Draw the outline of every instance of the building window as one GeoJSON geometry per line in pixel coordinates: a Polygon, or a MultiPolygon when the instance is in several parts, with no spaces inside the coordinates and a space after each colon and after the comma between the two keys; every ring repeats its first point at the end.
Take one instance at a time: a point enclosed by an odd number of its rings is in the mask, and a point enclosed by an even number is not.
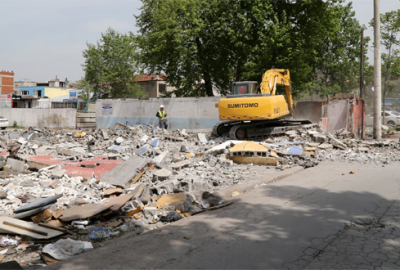
{"type": "Polygon", "coordinates": [[[29,91],[22,91],[22,95],[29,95],[29,91]]]}
{"type": "Polygon", "coordinates": [[[159,93],[163,93],[166,92],[166,84],[159,84],[159,93]]]}

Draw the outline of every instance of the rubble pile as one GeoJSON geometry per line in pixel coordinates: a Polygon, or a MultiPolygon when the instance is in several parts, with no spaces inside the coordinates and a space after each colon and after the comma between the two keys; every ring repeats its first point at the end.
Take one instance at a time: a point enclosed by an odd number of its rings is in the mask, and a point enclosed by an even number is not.
{"type": "MultiPolygon", "coordinates": [[[[398,151],[400,148],[400,141],[388,139],[384,141],[364,140],[355,139],[353,134],[344,129],[337,130],[335,134],[331,134],[319,128],[307,130],[303,129],[295,131],[290,131],[275,140],[282,142],[289,141],[294,145],[301,145],[299,153],[291,153],[291,148],[284,143],[272,143],[272,145],[279,145],[279,152],[285,155],[286,160],[281,160],[283,164],[297,164],[306,167],[316,165],[320,162],[325,161],[348,162],[356,162],[366,164],[388,164],[392,162],[399,161],[400,157],[398,151]]],[[[269,142],[274,142],[270,140],[269,142]]]]}
{"type": "Polygon", "coordinates": [[[279,171],[295,166],[312,167],[325,160],[385,164],[399,160],[398,151],[400,143],[391,141],[379,142],[358,140],[345,130],[339,130],[332,135],[314,126],[288,132],[282,136],[250,141],[234,141],[224,137],[214,138],[205,133],[189,133],[184,130],[166,131],[153,126],[128,126],[118,122],[113,129],[90,130],[82,132],[56,131],[48,129],[34,129],[9,131],[0,133],[0,167],[4,168],[0,173],[0,234],[6,237],[0,243],[0,262],[16,260],[21,264],[40,265],[50,264],[101,245],[102,241],[130,231],[140,234],[204,211],[229,205],[217,192],[234,185],[246,182],[255,175],[250,172],[253,165],[265,166],[279,171]],[[34,239],[48,240],[48,246],[34,239]]]}

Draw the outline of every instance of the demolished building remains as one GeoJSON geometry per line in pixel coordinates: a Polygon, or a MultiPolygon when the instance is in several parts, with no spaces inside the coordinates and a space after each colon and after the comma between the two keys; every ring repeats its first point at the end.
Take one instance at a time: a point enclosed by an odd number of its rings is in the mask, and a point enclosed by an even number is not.
{"type": "MultiPolygon", "coordinates": [[[[129,126],[119,123],[112,129],[101,129],[76,132],[41,129],[9,130],[0,133],[0,159],[2,168],[0,182],[0,258],[4,262],[16,260],[20,265],[44,265],[67,259],[71,256],[100,246],[102,241],[129,231],[140,234],[205,210],[226,206],[230,197],[222,196],[220,191],[236,185],[248,182],[250,178],[262,177],[276,171],[280,171],[299,166],[305,168],[316,166],[323,161],[356,162],[368,164],[372,163],[385,165],[400,159],[397,153],[400,143],[394,140],[378,141],[357,139],[354,134],[342,129],[330,135],[315,124],[298,130],[292,130],[281,136],[255,139],[251,141],[234,141],[224,137],[212,138],[209,133],[189,133],[184,130],[162,130],[154,126],[129,126]],[[253,167],[267,168],[261,173],[254,171],[253,167]]],[[[241,193],[235,192],[229,196],[233,197],[241,193]]]]}

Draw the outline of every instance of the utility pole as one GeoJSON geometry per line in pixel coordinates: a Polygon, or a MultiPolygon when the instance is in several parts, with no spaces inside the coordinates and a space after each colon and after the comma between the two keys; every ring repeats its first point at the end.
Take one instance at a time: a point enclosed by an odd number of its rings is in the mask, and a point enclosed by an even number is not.
{"type": "Polygon", "coordinates": [[[380,39],[380,0],[374,0],[374,118],[373,125],[374,123],[373,131],[374,139],[381,140],[381,124],[382,126],[381,117],[381,102],[382,104],[381,97],[381,53],[380,46],[381,48],[380,39]]]}
{"type": "MultiPolygon", "coordinates": [[[[359,97],[362,101],[364,97],[364,28],[362,28],[361,31],[361,39],[360,57],[360,93],[359,97]]],[[[365,120],[364,117],[364,113],[363,111],[361,118],[363,127],[361,131],[361,139],[364,139],[364,124],[365,120]]],[[[365,104],[365,100],[363,103],[359,103],[365,105],[365,104]]],[[[365,106],[364,105],[364,110],[365,108],[365,106]]]]}
{"type": "Polygon", "coordinates": [[[360,57],[360,98],[363,99],[364,97],[364,30],[362,27],[361,34],[361,40],[360,57]]]}

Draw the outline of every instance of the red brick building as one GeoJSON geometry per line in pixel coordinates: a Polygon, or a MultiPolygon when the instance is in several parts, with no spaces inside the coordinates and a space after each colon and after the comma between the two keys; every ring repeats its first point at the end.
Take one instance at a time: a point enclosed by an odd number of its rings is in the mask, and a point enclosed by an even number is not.
{"type": "Polygon", "coordinates": [[[5,71],[0,71],[0,94],[13,94],[14,86],[14,73],[12,70],[11,72],[5,71]]]}

